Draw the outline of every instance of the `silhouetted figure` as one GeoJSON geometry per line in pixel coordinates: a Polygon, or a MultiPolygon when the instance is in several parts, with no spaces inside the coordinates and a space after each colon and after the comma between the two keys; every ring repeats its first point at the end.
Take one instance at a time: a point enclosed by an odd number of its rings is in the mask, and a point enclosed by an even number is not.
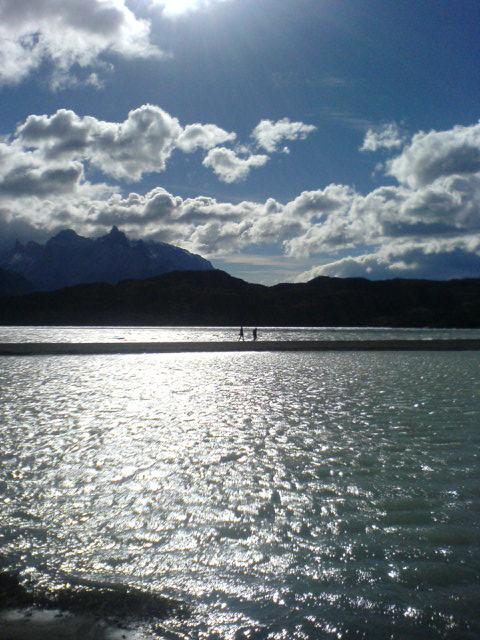
{"type": "Polygon", "coordinates": [[[238,340],[240,341],[244,341],[244,330],[242,325],[240,328],[238,340]]]}
{"type": "Polygon", "coordinates": [[[256,341],[257,339],[257,328],[255,327],[252,332],[253,341],[256,341]]]}

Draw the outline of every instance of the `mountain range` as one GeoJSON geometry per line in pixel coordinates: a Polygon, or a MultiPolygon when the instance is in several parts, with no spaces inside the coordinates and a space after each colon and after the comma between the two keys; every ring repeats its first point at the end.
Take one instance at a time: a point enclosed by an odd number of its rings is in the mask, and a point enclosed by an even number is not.
{"type": "Polygon", "coordinates": [[[173,271],[190,270],[201,271],[214,269],[209,261],[178,247],[166,243],[140,240],[131,240],[114,225],[108,234],[97,238],[82,237],[70,229],[62,231],[43,244],[31,241],[24,244],[17,241],[15,246],[0,256],[0,267],[3,271],[3,279],[10,282],[2,288],[2,278],[0,274],[0,291],[7,293],[15,293],[11,274],[17,274],[28,282],[19,283],[18,293],[23,293],[28,289],[42,291],[49,291],[76,284],[97,282],[116,283],[126,279],[143,279],[173,271]]]}
{"type": "Polygon", "coordinates": [[[372,281],[358,278],[349,279],[318,277],[306,283],[288,283],[270,286],[249,283],[217,270],[201,271],[179,271],[143,280],[128,280],[115,284],[85,284],[50,292],[38,292],[16,297],[3,297],[0,303],[0,324],[75,325],[193,325],[324,326],[458,327],[480,327],[480,279],[453,280],[449,281],[407,280],[372,281]]]}

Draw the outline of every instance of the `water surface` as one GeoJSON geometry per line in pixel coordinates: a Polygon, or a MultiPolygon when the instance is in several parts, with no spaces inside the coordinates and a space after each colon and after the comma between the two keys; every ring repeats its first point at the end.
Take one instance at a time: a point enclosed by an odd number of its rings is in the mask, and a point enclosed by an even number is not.
{"type": "MultiPolygon", "coordinates": [[[[229,341],[238,339],[239,327],[136,327],[80,326],[76,327],[62,326],[0,326],[0,342],[157,342],[196,341],[229,341]]],[[[259,327],[258,336],[260,340],[404,340],[411,339],[422,340],[445,339],[480,339],[480,329],[442,329],[335,327],[320,328],[316,327],[259,327]]],[[[252,327],[245,327],[245,339],[250,340],[252,327]]]]}
{"type": "MultiPolygon", "coordinates": [[[[178,597],[193,606],[191,619],[169,621],[170,631],[205,640],[255,638],[307,640],[321,638],[439,638],[472,639],[480,637],[480,495],[478,450],[480,417],[480,355],[476,353],[357,353],[244,353],[0,358],[0,540],[4,563],[38,582],[64,582],[74,578],[125,583],[178,597]]],[[[153,620],[144,620],[140,626],[145,637],[151,637],[153,620]]]]}

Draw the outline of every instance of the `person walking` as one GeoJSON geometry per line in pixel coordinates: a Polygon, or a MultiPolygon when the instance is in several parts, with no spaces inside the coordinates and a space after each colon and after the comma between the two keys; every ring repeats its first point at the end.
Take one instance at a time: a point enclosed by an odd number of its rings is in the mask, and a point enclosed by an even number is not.
{"type": "Polygon", "coordinates": [[[252,331],[252,333],[253,341],[257,341],[257,328],[255,327],[252,331]]]}
{"type": "Polygon", "coordinates": [[[244,341],[244,330],[242,325],[240,328],[238,340],[240,341],[244,341]]]}

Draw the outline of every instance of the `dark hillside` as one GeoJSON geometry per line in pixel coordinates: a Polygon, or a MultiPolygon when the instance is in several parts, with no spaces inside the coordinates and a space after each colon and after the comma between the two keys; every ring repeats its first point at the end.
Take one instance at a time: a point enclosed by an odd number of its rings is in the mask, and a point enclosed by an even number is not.
{"type": "Polygon", "coordinates": [[[0,268],[0,296],[4,296],[21,295],[29,292],[33,290],[33,286],[22,276],[13,272],[0,268]]]}
{"type": "Polygon", "coordinates": [[[39,292],[19,297],[4,297],[0,303],[0,324],[47,324],[220,325],[329,326],[480,327],[480,279],[441,282],[416,280],[371,281],[364,279],[317,278],[307,283],[278,285],[270,287],[248,283],[219,270],[174,272],[143,280],[128,280],[115,284],[89,284],[66,288],[51,292],[39,292]]]}

